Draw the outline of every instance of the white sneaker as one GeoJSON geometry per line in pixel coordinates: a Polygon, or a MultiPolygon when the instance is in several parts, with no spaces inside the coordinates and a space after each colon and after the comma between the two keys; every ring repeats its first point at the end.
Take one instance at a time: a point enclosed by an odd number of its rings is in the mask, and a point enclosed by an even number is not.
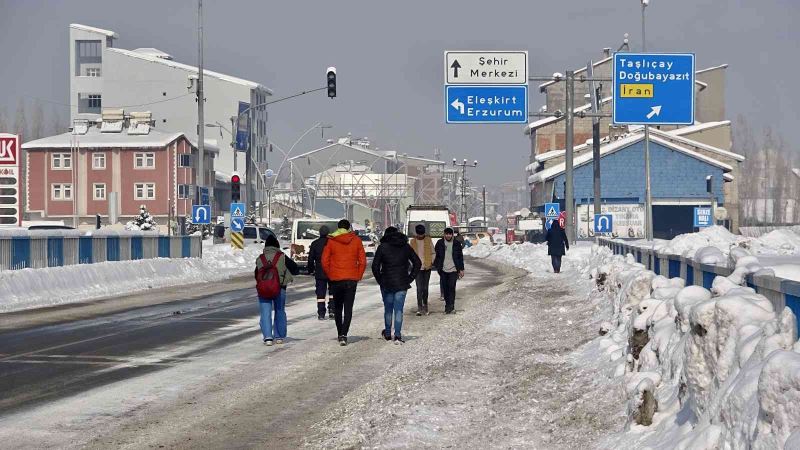
{"type": "Polygon", "coordinates": [[[271,339],[264,339],[264,344],[267,346],[273,346],[273,340],[271,339]]]}
{"type": "Polygon", "coordinates": [[[283,339],[276,339],[275,342],[277,344],[282,344],[284,343],[283,339]]]}

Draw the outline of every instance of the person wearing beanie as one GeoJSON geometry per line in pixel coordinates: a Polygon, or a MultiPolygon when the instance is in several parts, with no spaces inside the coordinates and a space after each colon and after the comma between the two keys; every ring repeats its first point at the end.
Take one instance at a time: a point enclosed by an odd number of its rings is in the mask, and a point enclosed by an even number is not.
{"type": "Polygon", "coordinates": [[[442,280],[444,286],[445,308],[445,314],[451,314],[455,313],[455,300],[457,280],[464,277],[464,269],[463,248],[460,242],[454,238],[454,230],[448,227],[444,231],[444,238],[437,242],[435,249],[435,258],[433,264],[442,280]]]}
{"type": "Polygon", "coordinates": [[[393,337],[396,344],[404,343],[402,336],[403,311],[406,295],[412,281],[416,278],[421,266],[421,261],[409,244],[406,235],[400,232],[394,227],[387,227],[378,247],[372,263],[372,272],[381,289],[384,306],[385,327],[381,336],[388,341],[393,337]],[[394,334],[392,334],[392,325],[394,325],[394,334]]]}
{"type": "Polygon", "coordinates": [[[321,259],[323,251],[328,241],[329,229],[327,225],[322,225],[319,230],[320,237],[310,244],[308,258],[308,273],[313,274],[315,278],[316,288],[315,287],[317,302],[318,320],[326,320],[326,312],[330,319],[334,319],[334,306],[333,297],[329,287],[329,281],[322,267],[321,259]],[[325,301],[326,295],[329,295],[327,307],[327,312],[325,301]]]}
{"type": "Polygon", "coordinates": [[[350,228],[351,224],[348,220],[343,219],[338,222],[336,231],[328,235],[328,241],[322,253],[321,265],[330,283],[330,290],[333,296],[335,312],[334,317],[336,323],[339,345],[346,346],[358,281],[360,281],[366,268],[366,255],[361,240],[350,228]]]}
{"type": "Polygon", "coordinates": [[[429,315],[428,300],[428,293],[431,270],[433,266],[434,254],[433,242],[430,236],[426,232],[426,227],[422,224],[417,224],[415,228],[415,236],[410,238],[409,242],[416,255],[421,262],[421,267],[415,279],[418,306],[416,316],[429,315]]]}
{"type": "Polygon", "coordinates": [[[293,260],[281,252],[279,241],[274,235],[270,234],[265,241],[262,259],[261,255],[257,260],[254,275],[257,281],[259,280],[259,273],[265,266],[264,261],[271,265],[276,256],[280,255],[275,263],[275,267],[279,278],[280,292],[276,298],[263,298],[259,296],[260,324],[264,344],[268,346],[273,345],[273,341],[278,344],[282,344],[287,335],[287,318],[285,310],[286,300],[286,288],[293,280],[293,275],[299,275],[299,268],[293,260]]]}

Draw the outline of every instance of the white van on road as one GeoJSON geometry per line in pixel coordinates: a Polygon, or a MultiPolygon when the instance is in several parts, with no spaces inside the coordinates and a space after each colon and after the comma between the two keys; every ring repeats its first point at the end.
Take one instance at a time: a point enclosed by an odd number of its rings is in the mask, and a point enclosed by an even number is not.
{"type": "Polygon", "coordinates": [[[336,231],[339,219],[324,220],[320,219],[303,219],[295,219],[292,228],[290,257],[301,267],[307,267],[308,261],[308,252],[313,241],[320,237],[319,230],[324,224],[328,227],[330,232],[336,231]]]}

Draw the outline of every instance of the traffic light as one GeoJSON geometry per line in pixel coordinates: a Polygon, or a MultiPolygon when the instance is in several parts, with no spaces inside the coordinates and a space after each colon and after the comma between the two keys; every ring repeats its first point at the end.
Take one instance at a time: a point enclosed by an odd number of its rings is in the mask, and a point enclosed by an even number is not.
{"type": "Polygon", "coordinates": [[[329,67],[327,70],[327,89],[329,98],[336,98],[336,67],[329,67]]]}
{"type": "Polygon", "coordinates": [[[231,199],[233,203],[239,202],[241,197],[241,181],[240,177],[238,173],[233,173],[231,177],[231,199]]]}

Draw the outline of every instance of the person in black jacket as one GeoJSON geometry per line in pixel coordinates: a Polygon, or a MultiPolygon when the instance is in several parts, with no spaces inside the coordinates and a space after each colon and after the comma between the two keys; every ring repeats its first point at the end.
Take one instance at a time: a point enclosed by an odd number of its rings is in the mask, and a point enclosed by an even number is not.
{"type": "Polygon", "coordinates": [[[403,309],[407,291],[411,286],[411,282],[416,279],[421,267],[421,261],[408,242],[408,238],[394,227],[388,227],[385,231],[375,254],[372,264],[372,272],[381,289],[384,305],[385,329],[381,332],[385,340],[391,340],[392,334],[392,322],[394,322],[394,337],[395,343],[403,343],[402,335],[403,309]]]}
{"type": "Polygon", "coordinates": [[[326,316],[326,310],[325,301],[326,293],[329,294],[327,311],[330,319],[334,319],[334,310],[332,294],[329,289],[329,281],[322,267],[321,260],[322,254],[328,239],[329,229],[326,225],[322,225],[319,230],[320,237],[312,242],[309,249],[307,267],[309,273],[315,276],[317,305],[318,311],[318,320],[325,320],[326,316]]]}
{"type": "Polygon", "coordinates": [[[564,230],[560,225],[558,220],[553,220],[552,223],[551,228],[547,231],[545,239],[548,246],[548,253],[551,257],[551,262],[554,273],[560,273],[562,257],[569,248],[569,244],[568,239],[564,230]]]}
{"type": "Polygon", "coordinates": [[[445,308],[445,314],[455,314],[455,301],[457,280],[463,278],[465,267],[464,269],[463,249],[462,244],[455,238],[453,229],[448,227],[444,231],[444,238],[438,241],[435,247],[435,258],[433,264],[437,271],[444,286],[445,308]]]}

